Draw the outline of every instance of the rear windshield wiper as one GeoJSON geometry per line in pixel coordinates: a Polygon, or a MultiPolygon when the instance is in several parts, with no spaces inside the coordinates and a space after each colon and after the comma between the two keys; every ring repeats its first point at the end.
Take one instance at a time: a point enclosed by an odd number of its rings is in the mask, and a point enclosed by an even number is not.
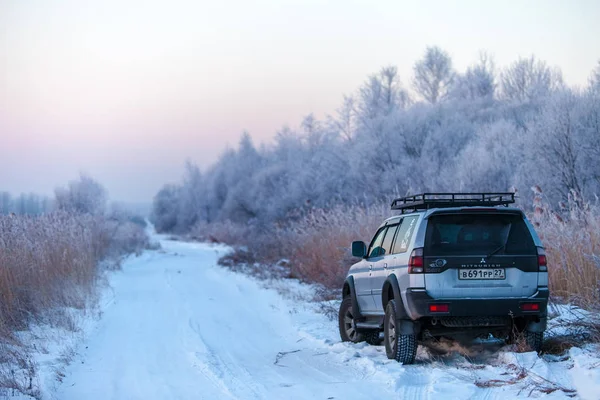
{"type": "Polygon", "coordinates": [[[507,243],[503,244],[499,247],[494,250],[489,254],[486,256],[486,260],[488,259],[500,251],[506,248],[506,244],[507,243]]]}

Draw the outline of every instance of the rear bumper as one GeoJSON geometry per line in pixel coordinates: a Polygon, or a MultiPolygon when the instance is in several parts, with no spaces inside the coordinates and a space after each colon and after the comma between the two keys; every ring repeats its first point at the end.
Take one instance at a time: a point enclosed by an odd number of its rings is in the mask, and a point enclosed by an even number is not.
{"type": "Polygon", "coordinates": [[[533,296],[526,298],[505,298],[491,299],[487,298],[451,299],[435,299],[428,295],[424,289],[407,289],[405,303],[406,312],[411,319],[416,320],[425,317],[444,317],[451,316],[455,317],[480,316],[504,316],[508,315],[516,317],[529,316],[542,318],[547,316],[547,307],[549,292],[547,288],[538,288],[538,290],[533,296]],[[436,312],[432,314],[429,310],[429,304],[439,304],[441,303],[449,305],[449,311],[445,313],[436,312]],[[520,306],[524,303],[539,303],[539,311],[523,311],[520,306]]]}

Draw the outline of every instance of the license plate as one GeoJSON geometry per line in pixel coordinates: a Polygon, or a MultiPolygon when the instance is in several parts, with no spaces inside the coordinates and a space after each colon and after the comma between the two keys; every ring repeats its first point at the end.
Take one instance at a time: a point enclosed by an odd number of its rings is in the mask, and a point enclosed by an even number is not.
{"type": "Polygon", "coordinates": [[[505,268],[497,268],[495,269],[462,269],[458,271],[458,275],[459,279],[466,280],[500,280],[505,279],[505,268]]]}

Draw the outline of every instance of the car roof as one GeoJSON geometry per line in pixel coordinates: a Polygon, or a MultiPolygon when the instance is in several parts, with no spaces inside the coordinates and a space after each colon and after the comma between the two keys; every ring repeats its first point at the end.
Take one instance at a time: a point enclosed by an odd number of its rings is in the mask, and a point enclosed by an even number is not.
{"type": "Polygon", "coordinates": [[[502,206],[494,207],[487,207],[473,206],[471,207],[454,207],[432,208],[425,210],[419,210],[409,213],[392,216],[384,220],[380,227],[396,223],[401,219],[406,217],[418,215],[424,215],[424,218],[428,218],[431,214],[450,213],[468,212],[495,213],[507,213],[525,215],[521,209],[514,207],[506,207],[502,206]]]}

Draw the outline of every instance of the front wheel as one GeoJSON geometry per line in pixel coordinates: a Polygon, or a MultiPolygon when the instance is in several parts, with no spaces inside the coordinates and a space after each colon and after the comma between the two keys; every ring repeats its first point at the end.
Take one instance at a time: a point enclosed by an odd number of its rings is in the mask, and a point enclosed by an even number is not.
{"type": "Polygon", "coordinates": [[[345,297],[340,306],[338,320],[339,318],[339,328],[341,340],[344,342],[351,342],[356,343],[364,341],[364,335],[356,330],[354,313],[352,307],[352,301],[351,297],[345,297]]]}
{"type": "Polygon", "coordinates": [[[399,322],[397,318],[396,305],[395,300],[390,300],[386,306],[384,322],[384,339],[386,354],[389,359],[393,359],[404,364],[412,364],[415,359],[418,345],[416,335],[412,334],[401,334],[400,329],[399,322]]]}

